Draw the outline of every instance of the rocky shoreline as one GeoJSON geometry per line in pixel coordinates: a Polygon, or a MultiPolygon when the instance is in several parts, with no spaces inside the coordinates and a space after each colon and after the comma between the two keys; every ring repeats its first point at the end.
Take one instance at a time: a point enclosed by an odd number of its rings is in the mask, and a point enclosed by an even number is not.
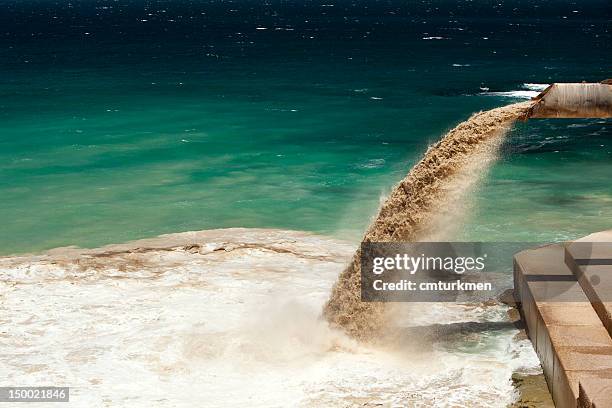
{"type": "Polygon", "coordinates": [[[519,391],[519,399],[508,408],[555,408],[543,374],[531,375],[526,375],[518,373],[513,373],[512,380],[514,387],[519,391]]]}

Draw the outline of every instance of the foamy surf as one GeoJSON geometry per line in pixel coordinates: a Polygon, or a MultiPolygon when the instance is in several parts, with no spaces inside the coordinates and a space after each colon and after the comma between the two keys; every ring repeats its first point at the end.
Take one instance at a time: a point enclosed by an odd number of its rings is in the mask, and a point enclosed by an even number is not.
{"type": "Polygon", "coordinates": [[[490,96],[505,97],[509,98],[526,99],[530,99],[537,96],[541,92],[526,90],[518,90],[514,91],[509,91],[497,92],[489,91],[480,93],[483,95],[490,96]]]}
{"type": "Polygon", "coordinates": [[[523,84],[523,86],[524,88],[529,90],[536,91],[540,92],[546,89],[550,84],[530,83],[527,83],[523,84]]]}
{"type": "Polygon", "coordinates": [[[509,98],[524,99],[531,99],[537,96],[550,85],[546,84],[530,83],[525,83],[520,87],[524,89],[509,91],[489,91],[488,88],[480,89],[485,91],[480,93],[481,95],[503,97],[509,98]]]}
{"type": "MultiPolygon", "coordinates": [[[[509,379],[513,371],[537,369],[537,360],[527,340],[514,340],[516,330],[510,325],[502,330],[440,337],[425,347],[415,343],[411,349],[391,349],[360,344],[318,317],[334,281],[352,252],[354,245],[302,232],[273,230],[231,229],[177,234],[90,250],[67,248],[36,256],[0,258],[0,306],[4,333],[0,335],[0,372],[5,373],[1,385],[30,385],[51,384],[71,387],[70,402],[75,406],[100,407],[209,407],[250,406],[347,407],[380,406],[505,407],[516,395],[509,379]]],[[[411,323],[414,330],[426,329],[432,320],[444,324],[505,321],[505,305],[466,310],[456,305],[454,312],[433,309],[411,323]]]]}

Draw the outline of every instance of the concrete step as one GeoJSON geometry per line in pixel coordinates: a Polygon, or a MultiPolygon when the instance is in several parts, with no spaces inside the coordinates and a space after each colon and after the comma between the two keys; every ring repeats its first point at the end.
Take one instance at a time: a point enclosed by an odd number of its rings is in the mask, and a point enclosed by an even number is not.
{"type": "Polygon", "coordinates": [[[604,234],[586,237],[588,239],[610,239],[608,242],[581,240],[568,244],[565,249],[565,261],[576,277],[578,281],[608,332],[612,337],[612,236],[608,236],[604,234]]]}
{"type": "Polygon", "coordinates": [[[603,408],[612,407],[612,373],[608,372],[601,372],[594,377],[586,376],[580,379],[579,389],[578,408],[603,408]]]}
{"type": "Polygon", "coordinates": [[[562,408],[577,408],[580,386],[584,380],[583,391],[586,396],[599,395],[597,390],[604,389],[610,384],[612,372],[612,339],[592,305],[573,271],[565,262],[565,245],[549,245],[520,252],[514,258],[515,292],[523,316],[527,326],[528,334],[542,363],[543,371],[556,406],[562,408]]]}

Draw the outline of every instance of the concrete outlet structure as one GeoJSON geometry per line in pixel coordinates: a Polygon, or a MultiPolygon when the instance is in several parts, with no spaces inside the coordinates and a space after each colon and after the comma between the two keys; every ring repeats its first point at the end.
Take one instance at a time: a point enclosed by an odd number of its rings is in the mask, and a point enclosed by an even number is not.
{"type": "Polygon", "coordinates": [[[612,230],[594,234],[570,243],[550,245],[523,251],[514,256],[514,268],[515,295],[530,338],[542,364],[545,377],[557,408],[612,408],[612,230]]]}
{"type": "Polygon", "coordinates": [[[554,83],[533,99],[535,103],[527,113],[525,118],[612,118],[612,80],[607,80],[600,83],[554,83]]]}

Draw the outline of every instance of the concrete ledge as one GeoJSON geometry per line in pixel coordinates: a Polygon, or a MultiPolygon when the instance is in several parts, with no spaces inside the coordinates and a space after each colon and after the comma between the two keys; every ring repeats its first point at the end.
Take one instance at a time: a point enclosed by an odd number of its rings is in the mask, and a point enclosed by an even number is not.
{"type": "MultiPolygon", "coordinates": [[[[610,335],[612,335],[612,244],[605,242],[580,241],[567,245],[565,249],[565,261],[575,275],[582,288],[600,319],[610,335]]],[[[608,236],[604,235],[598,235],[597,237],[602,238],[608,236]]],[[[612,241],[612,237],[608,238],[612,241]]]]}
{"type": "Polygon", "coordinates": [[[579,389],[578,408],[601,408],[612,407],[612,372],[600,372],[592,375],[584,375],[579,383],[579,389]]]}
{"type": "MultiPolygon", "coordinates": [[[[575,268],[566,262],[567,251],[565,245],[557,244],[523,251],[515,255],[514,262],[515,292],[521,313],[526,324],[528,334],[541,361],[545,377],[555,405],[560,408],[577,407],[579,396],[584,407],[612,407],[608,399],[612,385],[612,339],[609,332],[584,289],[579,275],[575,273],[575,268]]],[[[603,286],[595,291],[601,295],[603,286]]]]}

